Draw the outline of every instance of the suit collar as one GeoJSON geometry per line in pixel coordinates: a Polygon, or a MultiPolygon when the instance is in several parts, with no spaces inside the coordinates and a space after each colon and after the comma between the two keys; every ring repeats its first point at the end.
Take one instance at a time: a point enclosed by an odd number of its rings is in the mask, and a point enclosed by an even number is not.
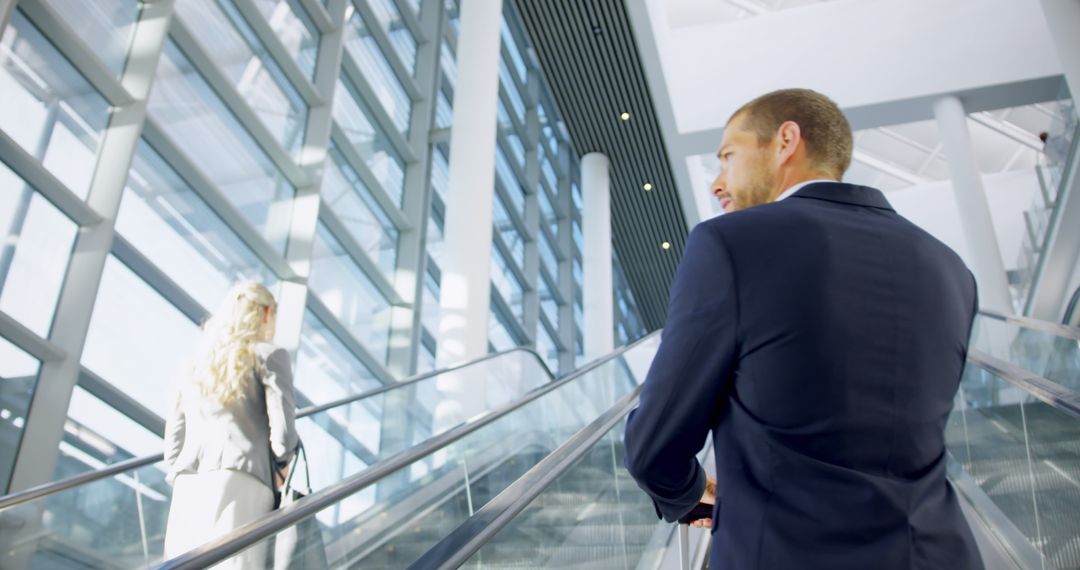
{"type": "Polygon", "coordinates": [[[893,209],[881,191],[869,187],[837,182],[815,182],[805,186],[791,196],[795,198],[808,198],[867,207],[886,209],[892,211],[893,209]]]}

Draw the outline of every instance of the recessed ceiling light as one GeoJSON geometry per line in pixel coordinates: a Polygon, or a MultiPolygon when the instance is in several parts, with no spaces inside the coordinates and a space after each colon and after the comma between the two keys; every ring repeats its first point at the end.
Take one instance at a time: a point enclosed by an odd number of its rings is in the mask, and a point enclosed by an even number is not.
{"type": "Polygon", "coordinates": [[[646,183],[643,185],[643,189],[646,191],[651,191],[653,187],[654,186],[650,183],[646,183]]]}
{"type": "Polygon", "coordinates": [[[666,250],[670,249],[671,245],[669,242],[666,241],[662,243],[661,246],[664,250],[666,250]]]}
{"type": "Polygon", "coordinates": [[[622,112],[620,116],[620,118],[624,121],[628,121],[630,118],[630,113],[628,112],[622,112]]]}

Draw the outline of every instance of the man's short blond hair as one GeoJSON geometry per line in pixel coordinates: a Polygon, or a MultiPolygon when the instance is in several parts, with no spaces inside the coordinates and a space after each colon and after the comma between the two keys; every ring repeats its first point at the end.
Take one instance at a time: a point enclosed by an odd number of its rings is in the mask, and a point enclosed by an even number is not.
{"type": "Polygon", "coordinates": [[[763,95],[746,104],[733,114],[728,124],[741,117],[742,127],[756,134],[760,144],[764,145],[772,141],[781,125],[789,120],[798,124],[810,161],[819,169],[834,175],[838,181],[850,166],[853,149],[853,138],[850,125],[836,103],[824,95],[809,89],[783,89],[763,95]]]}

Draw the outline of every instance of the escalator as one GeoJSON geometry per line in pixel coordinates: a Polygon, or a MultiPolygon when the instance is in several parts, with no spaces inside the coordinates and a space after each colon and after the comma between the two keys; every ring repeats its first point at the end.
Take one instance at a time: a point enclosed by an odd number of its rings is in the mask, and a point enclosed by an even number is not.
{"type": "MultiPolygon", "coordinates": [[[[957,489],[987,568],[1041,568],[1080,569],[1080,394],[1074,388],[1080,374],[1077,359],[1080,331],[1032,320],[984,313],[979,317],[971,352],[946,432],[950,480],[957,489]]],[[[412,564],[410,568],[662,568],[703,567],[708,531],[689,531],[698,547],[682,549],[672,526],[658,523],[651,503],[622,469],[624,421],[637,402],[637,389],[564,444],[412,564]]]]}
{"type": "MultiPolygon", "coordinates": [[[[489,411],[381,459],[298,502],[185,555],[163,562],[158,568],[202,568],[230,558],[258,543],[266,546],[300,528],[313,529],[315,537],[302,545],[320,551],[332,568],[474,567],[499,568],[577,567],[584,568],[676,568],[681,556],[700,565],[706,556],[707,532],[690,530],[691,547],[686,553],[677,548],[675,527],[657,522],[651,503],[622,468],[624,423],[659,344],[658,332],[558,380],[539,387],[518,400],[489,411]]],[[[968,363],[946,431],[950,480],[957,489],[987,565],[992,568],[1080,568],[1080,492],[1080,330],[1028,319],[983,313],[977,318],[968,363]]]]}
{"type": "MultiPolygon", "coordinates": [[[[171,494],[161,454],[127,460],[0,498],[0,568],[144,568],[160,561],[171,494]]],[[[316,492],[460,423],[463,418],[435,417],[446,397],[447,380],[453,380],[456,389],[479,395],[470,404],[481,412],[509,405],[526,393],[555,380],[540,356],[530,350],[517,348],[411,378],[404,381],[299,410],[297,428],[310,456],[318,458],[319,468],[312,471],[312,488],[316,492]]]]}
{"type": "Polygon", "coordinates": [[[659,345],[659,333],[654,334],[587,365],[569,375],[533,391],[512,405],[483,414],[306,498],[196,550],[164,563],[157,568],[204,568],[233,557],[258,543],[269,551],[278,534],[314,528],[320,539],[310,546],[322,550],[330,567],[376,569],[405,567],[478,512],[572,436],[640,386],[659,345]]]}
{"type": "MultiPolygon", "coordinates": [[[[332,495],[319,494],[183,557],[166,562],[161,568],[199,568],[228,558],[257,542],[271,542],[275,534],[316,519],[322,540],[310,546],[325,549],[331,568],[452,568],[460,566],[494,568],[676,568],[681,557],[702,564],[707,547],[706,532],[694,530],[687,533],[694,544],[684,553],[676,545],[675,527],[657,522],[651,503],[622,468],[624,420],[636,404],[640,381],[656,349],[656,337],[565,380],[584,384],[591,375],[629,373],[633,381],[620,383],[609,376],[591,390],[575,391],[569,401],[591,405],[573,421],[544,422],[548,411],[527,412],[529,405],[558,410],[564,401],[554,390],[490,423],[430,446],[365,478],[343,483],[332,495]],[[413,479],[389,492],[385,508],[401,510],[383,526],[364,527],[379,515],[361,521],[332,520],[327,511],[341,501],[386,484],[388,475],[438,463],[442,471],[432,479],[413,479]],[[519,421],[529,414],[539,422],[519,421]]],[[[1077,377],[1077,330],[1035,321],[984,313],[978,318],[968,364],[947,430],[951,477],[990,568],[1080,568],[1073,558],[1080,508],[1080,470],[1080,438],[1080,398],[1070,387],[1077,377]]]]}

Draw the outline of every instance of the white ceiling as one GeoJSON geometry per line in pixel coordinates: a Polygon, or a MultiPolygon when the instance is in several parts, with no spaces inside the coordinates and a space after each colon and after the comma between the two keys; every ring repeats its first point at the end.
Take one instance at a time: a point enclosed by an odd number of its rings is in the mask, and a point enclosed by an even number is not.
{"type": "Polygon", "coordinates": [[[673,166],[689,223],[715,215],[718,207],[707,193],[718,166],[712,154],[721,137],[723,123],[739,104],[769,90],[796,85],[817,89],[833,97],[852,118],[856,131],[855,159],[845,179],[889,191],[949,179],[948,168],[932,113],[932,101],[942,94],[957,93],[966,101],[982,98],[973,108],[994,109],[972,113],[969,123],[976,158],[984,174],[1033,169],[1038,162],[1039,132],[1050,131],[1055,109],[1052,103],[1008,107],[995,101],[1045,101],[1051,78],[1060,74],[1060,65],[1046,36],[1045,24],[1036,0],[817,0],[635,0],[628,3],[673,166]]]}
{"type": "MultiPolygon", "coordinates": [[[[886,192],[950,179],[947,158],[942,149],[936,123],[931,120],[856,131],[854,159],[844,181],[878,188],[886,192]]],[[[977,162],[983,175],[1034,169],[1039,162],[1039,150],[1043,146],[1037,135],[1053,130],[1055,113],[1054,104],[1046,103],[973,114],[968,122],[977,162]]],[[[717,172],[718,164],[712,153],[689,156],[687,162],[694,187],[706,192],[717,172]]],[[[720,213],[718,202],[710,201],[711,209],[701,216],[706,218],[720,213]]]]}

